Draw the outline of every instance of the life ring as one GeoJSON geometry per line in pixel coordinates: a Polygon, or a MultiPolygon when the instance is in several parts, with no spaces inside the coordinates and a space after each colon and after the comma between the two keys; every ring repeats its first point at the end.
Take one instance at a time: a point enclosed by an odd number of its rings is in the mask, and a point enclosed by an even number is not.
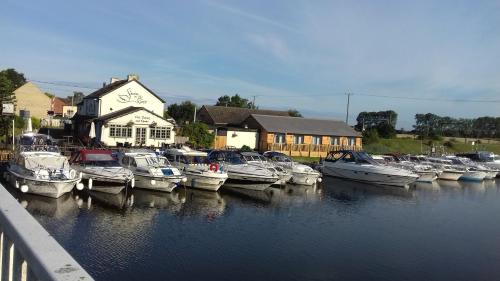
{"type": "Polygon", "coordinates": [[[210,163],[209,170],[212,171],[217,172],[219,168],[219,165],[216,163],[212,163],[211,165],[210,163]]]}
{"type": "Polygon", "coordinates": [[[69,175],[70,180],[71,179],[75,179],[76,177],[76,171],[72,169],[71,171],[70,169],[69,175]]]}

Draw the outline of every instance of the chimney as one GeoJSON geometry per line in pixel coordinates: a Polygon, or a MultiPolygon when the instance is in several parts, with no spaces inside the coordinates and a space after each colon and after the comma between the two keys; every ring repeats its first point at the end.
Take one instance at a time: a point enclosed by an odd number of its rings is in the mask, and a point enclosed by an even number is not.
{"type": "Polygon", "coordinates": [[[129,81],[134,80],[138,81],[139,79],[139,75],[135,74],[130,74],[127,76],[127,80],[129,81]]]}
{"type": "Polygon", "coordinates": [[[111,78],[110,79],[110,84],[114,83],[115,82],[120,81],[120,78],[113,77],[111,78]]]}

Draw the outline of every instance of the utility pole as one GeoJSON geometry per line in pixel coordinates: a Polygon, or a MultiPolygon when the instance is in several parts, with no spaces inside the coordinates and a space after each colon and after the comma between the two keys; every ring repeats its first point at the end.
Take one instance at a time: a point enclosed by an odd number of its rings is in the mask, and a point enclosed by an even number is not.
{"type": "Polygon", "coordinates": [[[193,123],[196,123],[196,115],[197,109],[195,104],[194,111],[193,123]]]}
{"type": "Polygon", "coordinates": [[[351,93],[349,91],[347,94],[346,92],[347,98],[347,104],[346,119],[346,124],[348,124],[349,114],[350,98],[351,93]]]}
{"type": "Polygon", "coordinates": [[[256,97],[254,94],[252,104],[252,109],[253,109],[257,108],[255,106],[255,101],[256,97]]]}

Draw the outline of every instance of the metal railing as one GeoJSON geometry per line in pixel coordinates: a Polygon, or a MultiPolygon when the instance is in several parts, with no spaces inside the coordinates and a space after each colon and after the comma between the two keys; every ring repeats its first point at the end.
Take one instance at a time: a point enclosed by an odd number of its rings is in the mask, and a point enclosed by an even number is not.
{"type": "Polygon", "coordinates": [[[19,280],[23,281],[32,280],[57,281],[69,280],[92,281],[93,279],[56,241],[12,196],[0,183],[0,280],[16,281],[19,280]]]}

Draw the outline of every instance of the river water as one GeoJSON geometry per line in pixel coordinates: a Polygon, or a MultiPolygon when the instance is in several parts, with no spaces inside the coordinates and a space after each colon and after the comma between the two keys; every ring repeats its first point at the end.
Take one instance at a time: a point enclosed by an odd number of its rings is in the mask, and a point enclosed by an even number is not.
{"type": "Polygon", "coordinates": [[[94,192],[77,192],[55,199],[12,193],[21,203],[68,251],[96,280],[282,280],[500,280],[500,180],[481,183],[441,182],[430,184],[418,184],[408,189],[373,186],[327,177],[319,187],[296,187],[273,188],[264,192],[243,192],[237,189],[214,193],[181,188],[172,194],[146,191],[137,189],[115,196],[94,192]]]}

